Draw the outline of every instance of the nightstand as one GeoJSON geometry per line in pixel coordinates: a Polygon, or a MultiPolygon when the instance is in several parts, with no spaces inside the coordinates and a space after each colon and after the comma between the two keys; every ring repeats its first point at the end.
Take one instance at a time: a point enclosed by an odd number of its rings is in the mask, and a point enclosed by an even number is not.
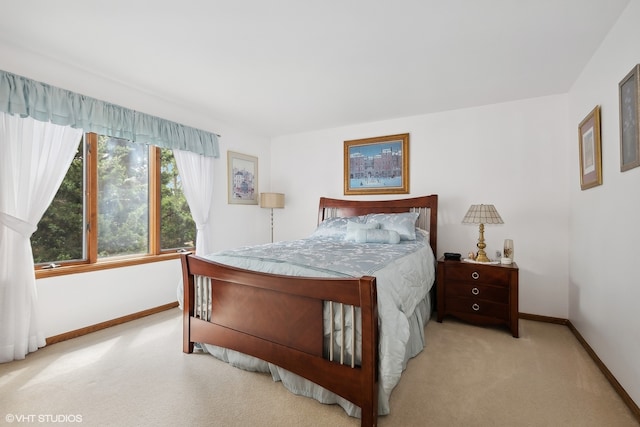
{"type": "Polygon", "coordinates": [[[471,263],[463,261],[451,261],[441,258],[438,260],[437,277],[437,321],[441,322],[446,315],[450,315],[471,323],[479,325],[502,324],[508,327],[515,338],[519,337],[518,320],[518,267],[515,263],[508,265],[471,263]]]}

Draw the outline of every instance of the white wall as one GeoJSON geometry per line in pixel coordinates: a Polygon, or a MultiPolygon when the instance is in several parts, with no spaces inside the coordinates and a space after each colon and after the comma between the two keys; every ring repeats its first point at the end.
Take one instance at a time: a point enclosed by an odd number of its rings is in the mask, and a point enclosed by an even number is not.
{"type": "Polygon", "coordinates": [[[42,327],[46,338],[121,317],[176,301],[176,288],[181,276],[179,259],[163,262],[70,275],[59,276],[37,280],[39,313],[42,327]]]}
{"type": "MultiPolygon", "coordinates": [[[[447,251],[466,253],[476,248],[478,227],[462,225],[461,221],[469,206],[476,203],[494,204],[504,220],[505,225],[486,225],[485,236],[489,257],[501,249],[504,238],[513,238],[515,248],[515,259],[520,268],[520,312],[567,318],[568,278],[568,163],[576,161],[568,154],[574,143],[574,135],[567,130],[567,96],[560,95],[522,101],[370,123],[280,137],[272,139],[271,166],[271,182],[273,190],[286,193],[286,207],[275,213],[276,241],[297,238],[310,234],[316,225],[318,197],[323,196],[339,198],[359,198],[343,196],[343,141],[399,133],[410,133],[410,196],[439,194],[438,256],[447,251]]],[[[376,196],[387,198],[400,196],[376,196]]]]}
{"type": "MultiPolygon", "coordinates": [[[[639,258],[640,227],[637,222],[640,217],[640,167],[620,173],[620,156],[618,84],[640,60],[640,2],[633,0],[608,35],[570,91],[570,126],[577,131],[577,124],[598,104],[601,108],[603,185],[584,191],[580,191],[578,161],[571,162],[571,201],[569,255],[569,318],[636,403],[640,403],[640,319],[638,305],[640,298],[640,281],[635,268],[639,258]]],[[[571,147],[571,158],[577,159],[579,154],[577,140],[571,147]]]]}
{"type": "MultiPolygon", "coordinates": [[[[257,206],[227,205],[227,149],[259,157],[259,184],[262,191],[269,191],[269,140],[214,120],[207,113],[193,110],[184,105],[177,105],[96,74],[57,62],[54,58],[41,57],[0,43],[0,69],[52,85],[180,123],[221,134],[220,144],[221,156],[216,162],[214,198],[212,214],[216,220],[212,233],[217,237],[214,246],[215,250],[247,244],[263,243],[270,240],[270,232],[268,211],[257,206]]],[[[174,260],[129,267],[36,280],[42,324],[46,338],[173,302],[176,298],[176,288],[180,275],[179,261],[174,260]]]]}

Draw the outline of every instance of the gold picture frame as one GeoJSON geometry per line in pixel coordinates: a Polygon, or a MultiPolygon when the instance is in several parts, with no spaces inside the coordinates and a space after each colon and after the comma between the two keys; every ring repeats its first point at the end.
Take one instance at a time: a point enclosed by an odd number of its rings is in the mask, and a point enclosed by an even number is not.
{"type": "Polygon", "coordinates": [[[620,168],[622,172],[632,169],[636,167],[640,166],[640,114],[639,102],[640,96],[640,63],[631,70],[619,84],[620,144],[620,168]]]}
{"type": "Polygon", "coordinates": [[[580,165],[580,181],[582,190],[588,189],[602,184],[601,136],[600,127],[600,106],[596,106],[582,121],[579,125],[579,143],[580,165]]]}
{"type": "Polygon", "coordinates": [[[381,194],[409,194],[409,133],[384,136],[354,140],[344,141],[344,195],[381,194]]]}
{"type": "Polygon", "coordinates": [[[228,204],[258,205],[258,158],[253,156],[230,151],[227,152],[228,168],[228,204]]]}

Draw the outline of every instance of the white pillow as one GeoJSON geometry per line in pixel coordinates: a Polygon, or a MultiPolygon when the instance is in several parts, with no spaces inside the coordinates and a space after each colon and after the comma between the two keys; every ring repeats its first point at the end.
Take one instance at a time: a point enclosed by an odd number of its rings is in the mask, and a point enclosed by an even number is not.
{"type": "Polygon", "coordinates": [[[347,224],[350,222],[364,222],[366,218],[364,215],[360,217],[337,217],[327,218],[318,225],[316,229],[311,235],[311,237],[338,237],[343,238],[347,232],[347,224]]]}
{"type": "Polygon", "coordinates": [[[358,243],[373,243],[396,244],[400,243],[400,236],[397,232],[392,230],[374,229],[361,229],[356,231],[355,236],[355,241],[358,243]]]}
{"type": "Polygon", "coordinates": [[[347,224],[347,229],[345,237],[345,240],[350,241],[356,241],[356,235],[357,231],[362,230],[371,230],[379,228],[380,224],[375,222],[363,223],[349,221],[347,224]]]}
{"type": "Polygon", "coordinates": [[[366,222],[379,223],[381,229],[395,231],[400,235],[400,240],[416,240],[416,236],[415,231],[416,227],[416,223],[419,213],[415,212],[406,212],[406,213],[384,214],[386,213],[368,214],[366,222]]]}

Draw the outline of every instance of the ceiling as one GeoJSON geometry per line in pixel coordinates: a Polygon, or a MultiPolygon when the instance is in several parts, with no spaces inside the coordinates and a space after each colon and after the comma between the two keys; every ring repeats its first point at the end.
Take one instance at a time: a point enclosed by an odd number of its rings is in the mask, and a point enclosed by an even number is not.
{"type": "Polygon", "coordinates": [[[181,0],[121,0],[97,1],[75,0],[22,0],[3,3],[0,18],[0,43],[54,59],[66,65],[174,104],[178,108],[202,113],[217,120],[262,135],[271,136],[482,105],[567,92],[630,0],[323,0],[181,0]]]}

